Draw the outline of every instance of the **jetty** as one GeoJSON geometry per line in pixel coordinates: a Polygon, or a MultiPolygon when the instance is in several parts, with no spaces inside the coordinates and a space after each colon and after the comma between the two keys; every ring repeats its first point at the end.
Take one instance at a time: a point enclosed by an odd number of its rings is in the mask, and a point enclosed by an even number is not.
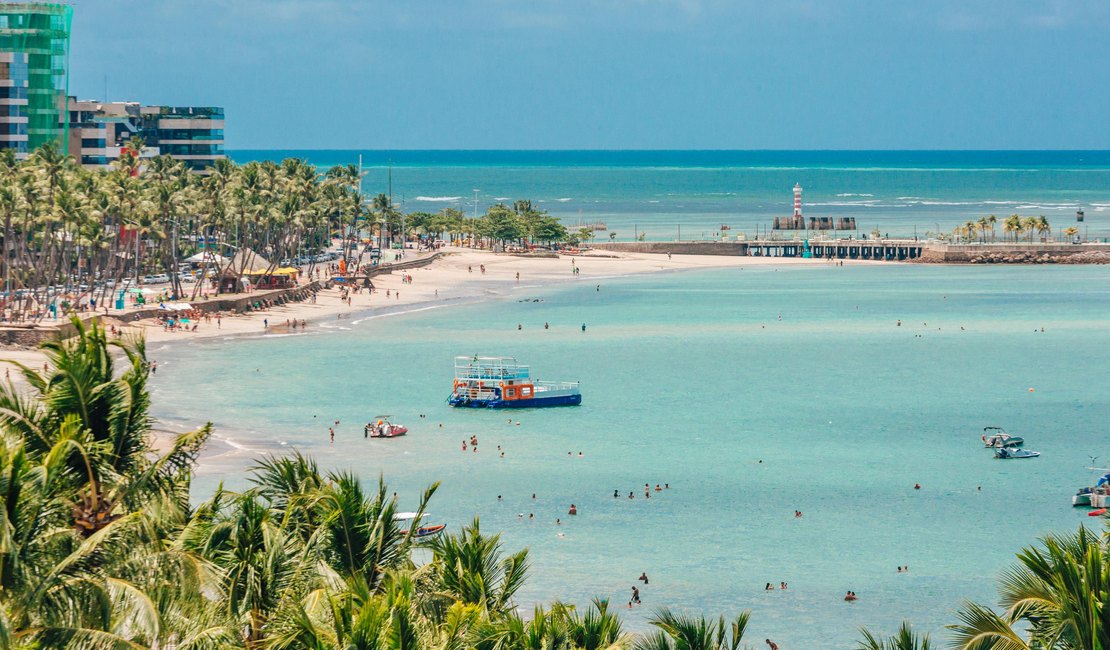
{"type": "Polygon", "coordinates": [[[790,239],[765,238],[749,240],[725,241],[612,242],[591,243],[591,248],[603,251],[653,253],[680,255],[722,255],[819,259],[954,263],[1110,263],[1110,243],[1022,242],[951,243],[934,240],[875,238],[870,239],[840,238],[790,239]]]}

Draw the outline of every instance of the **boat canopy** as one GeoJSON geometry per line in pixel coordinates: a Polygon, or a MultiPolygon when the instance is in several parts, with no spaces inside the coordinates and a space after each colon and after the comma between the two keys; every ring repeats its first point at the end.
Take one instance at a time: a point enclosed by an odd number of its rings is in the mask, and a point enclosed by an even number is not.
{"type": "Polygon", "coordinates": [[[518,364],[514,357],[486,357],[475,355],[471,356],[455,356],[455,380],[489,380],[493,381],[508,380],[528,380],[530,375],[528,366],[518,364]]]}
{"type": "Polygon", "coordinates": [[[394,519],[400,521],[404,521],[416,519],[421,514],[416,512],[400,512],[395,514],[394,519]]]}
{"type": "Polygon", "coordinates": [[[1096,484],[1096,487],[1101,487],[1105,485],[1110,484],[1110,473],[1109,473],[1099,478],[1096,484]]]}

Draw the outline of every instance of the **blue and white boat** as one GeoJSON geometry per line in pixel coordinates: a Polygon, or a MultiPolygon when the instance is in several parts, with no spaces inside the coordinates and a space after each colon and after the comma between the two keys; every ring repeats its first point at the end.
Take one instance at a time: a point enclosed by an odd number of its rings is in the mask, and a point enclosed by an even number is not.
{"type": "Polygon", "coordinates": [[[455,360],[455,374],[452,392],[447,401],[450,405],[456,407],[485,408],[530,408],[580,405],[582,400],[579,382],[546,382],[533,380],[530,376],[529,366],[519,365],[513,357],[457,356],[455,360]]]}

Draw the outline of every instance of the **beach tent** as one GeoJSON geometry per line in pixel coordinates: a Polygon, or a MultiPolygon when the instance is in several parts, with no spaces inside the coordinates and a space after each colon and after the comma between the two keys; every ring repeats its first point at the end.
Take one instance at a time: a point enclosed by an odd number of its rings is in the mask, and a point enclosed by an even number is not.
{"type": "Polygon", "coordinates": [[[272,267],[270,262],[251,250],[243,248],[236,252],[231,261],[230,270],[235,273],[241,272],[246,273],[257,271],[264,271],[272,267]]]}

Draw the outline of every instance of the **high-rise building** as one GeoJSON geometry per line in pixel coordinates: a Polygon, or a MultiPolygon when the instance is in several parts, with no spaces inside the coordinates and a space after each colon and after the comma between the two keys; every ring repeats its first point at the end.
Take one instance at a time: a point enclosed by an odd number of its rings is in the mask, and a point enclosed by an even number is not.
{"type": "Polygon", "coordinates": [[[120,157],[122,149],[134,138],[141,138],[145,143],[139,157],[167,155],[184,162],[193,171],[204,172],[216,159],[224,158],[223,109],[219,107],[189,107],[143,106],[136,102],[117,102],[105,103],[81,100],[71,97],[69,101],[69,118],[70,122],[69,153],[83,165],[91,168],[104,167],[120,157]]]}
{"type": "Polygon", "coordinates": [[[53,143],[64,151],[67,146],[67,72],[72,6],[53,3],[27,3],[0,3],[0,149],[13,149],[18,159],[26,158],[29,152],[47,143],[53,143]]]}
{"type": "Polygon", "coordinates": [[[224,112],[222,107],[189,107],[147,106],[140,109],[143,120],[143,137],[148,145],[158,147],[160,153],[184,161],[193,171],[203,171],[212,165],[214,161],[224,157],[224,112]]]}

